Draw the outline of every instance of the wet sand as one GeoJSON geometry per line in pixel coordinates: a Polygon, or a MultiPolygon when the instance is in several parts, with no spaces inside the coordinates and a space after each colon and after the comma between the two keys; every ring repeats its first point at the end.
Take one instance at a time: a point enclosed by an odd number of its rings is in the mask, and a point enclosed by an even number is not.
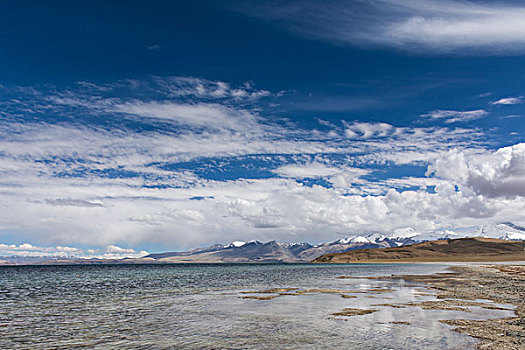
{"type": "MultiPolygon", "coordinates": [[[[525,265],[491,265],[486,266],[456,266],[451,268],[452,273],[440,273],[432,275],[418,275],[371,278],[372,279],[401,279],[408,282],[423,283],[429,288],[437,291],[438,301],[408,305],[431,309],[454,309],[459,310],[466,306],[478,305],[487,309],[500,308],[479,300],[488,300],[502,304],[511,304],[516,306],[515,312],[516,316],[507,318],[478,321],[470,320],[442,320],[441,322],[455,327],[455,331],[480,339],[477,349],[525,349],[525,265]]],[[[392,305],[392,307],[404,307],[404,305],[392,305]]]]}

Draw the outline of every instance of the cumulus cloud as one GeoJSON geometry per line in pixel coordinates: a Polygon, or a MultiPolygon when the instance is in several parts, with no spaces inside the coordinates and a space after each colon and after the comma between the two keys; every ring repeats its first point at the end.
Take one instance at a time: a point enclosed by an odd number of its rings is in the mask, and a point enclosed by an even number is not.
{"type": "Polygon", "coordinates": [[[484,110],[479,109],[479,110],[462,111],[448,110],[436,110],[422,116],[422,117],[434,120],[442,120],[446,123],[450,123],[465,122],[475,120],[484,117],[489,113],[484,110]]]}
{"type": "Polygon", "coordinates": [[[352,123],[345,123],[345,133],[347,137],[352,138],[362,139],[375,138],[385,137],[391,135],[395,132],[395,128],[391,125],[386,123],[373,123],[357,122],[352,123]]]}
{"type": "Polygon", "coordinates": [[[252,3],[240,8],[245,13],[271,20],[293,31],[305,36],[331,41],[340,44],[387,47],[414,52],[474,54],[481,52],[485,54],[497,54],[522,52],[525,48],[525,25],[523,21],[525,14],[525,7],[515,2],[506,2],[490,3],[479,1],[470,1],[448,0],[443,1],[425,0],[383,0],[372,2],[355,0],[326,2],[316,1],[307,1],[303,2],[291,1],[275,3],[252,3]]]}
{"type": "Polygon", "coordinates": [[[442,159],[437,160],[429,169],[428,174],[433,174],[437,176],[448,180],[471,189],[478,194],[490,197],[503,197],[512,198],[525,196],[525,144],[521,143],[516,145],[502,148],[491,154],[483,154],[469,157],[464,155],[461,151],[455,150],[450,151],[447,156],[442,159]]]}
{"type": "Polygon", "coordinates": [[[474,195],[456,190],[452,184],[445,184],[436,187],[436,194],[421,190],[400,192],[390,189],[386,194],[378,196],[342,196],[333,190],[320,187],[312,187],[296,186],[288,190],[273,191],[262,199],[237,198],[230,202],[230,214],[239,217],[249,226],[258,227],[278,228],[283,232],[301,233],[302,236],[315,233],[326,232],[323,236],[318,236],[317,239],[328,239],[346,234],[357,234],[367,232],[393,232],[398,229],[406,229],[407,225],[418,232],[424,232],[448,225],[451,220],[463,223],[471,223],[494,216],[499,210],[497,205],[474,195]]]}

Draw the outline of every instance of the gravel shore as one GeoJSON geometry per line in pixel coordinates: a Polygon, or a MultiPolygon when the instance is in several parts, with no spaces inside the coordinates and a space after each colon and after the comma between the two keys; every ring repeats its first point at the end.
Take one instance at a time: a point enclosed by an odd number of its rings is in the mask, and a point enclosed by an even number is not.
{"type": "Polygon", "coordinates": [[[453,272],[428,275],[393,276],[389,279],[401,279],[413,282],[424,283],[430,288],[437,290],[438,298],[443,300],[443,305],[437,304],[428,307],[442,308],[454,304],[459,307],[467,301],[473,301],[482,299],[491,300],[497,303],[516,305],[516,317],[480,321],[466,320],[445,320],[441,322],[454,326],[456,331],[481,339],[477,349],[525,349],[525,265],[488,265],[486,266],[460,266],[452,267],[453,272]],[[456,303],[455,299],[459,299],[456,303]]]}

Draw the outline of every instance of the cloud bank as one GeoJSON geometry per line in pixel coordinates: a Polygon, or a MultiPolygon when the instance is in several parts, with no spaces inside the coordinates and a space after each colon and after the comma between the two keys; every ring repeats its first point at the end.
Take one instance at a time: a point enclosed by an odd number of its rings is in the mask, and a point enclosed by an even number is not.
{"type": "Polygon", "coordinates": [[[132,249],[127,249],[112,245],[107,246],[105,249],[89,249],[85,250],[74,247],[63,246],[47,247],[35,246],[28,243],[17,245],[12,245],[0,244],[0,258],[14,256],[41,258],[73,258],[90,259],[94,258],[101,259],[111,259],[136,258],[148,255],[148,252],[144,251],[136,251],[132,249]]]}
{"type": "MultiPolygon", "coordinates": [[[[11,239],[4,248],[16,252],[25,241],[40,246],[81,247],[85,255],[136,254],[110,247],[131,247],[136,253],[147,245],[172,250],[237,240],[324,241],[371,232],[389,233],[409,229],[419,232],[467,227],[484,222],[514,221],[524,223],[524,144],[491,151],[483,131],[470,127],[405,125],[401,126],[378,122],[346,121],[306,126],[283,117],[267,115],[260,105],[249,107],[255,97],[232,92],[237,90],[262,91],[245,84],[238,88],[200,79],[156,77],[148,81],[126,81],[103,85],[83,83],[66,89],[24,88],[11,89],[12,97],[2,102],[4,122],[0,128],[0,239],[11,239]]],[[[434,112],[428,118],[462,121],[485,115],[485,111],[448,111],[434,112]]],[[[264,98],[278,98],[276,93],[269,92],[264,98]]]]}

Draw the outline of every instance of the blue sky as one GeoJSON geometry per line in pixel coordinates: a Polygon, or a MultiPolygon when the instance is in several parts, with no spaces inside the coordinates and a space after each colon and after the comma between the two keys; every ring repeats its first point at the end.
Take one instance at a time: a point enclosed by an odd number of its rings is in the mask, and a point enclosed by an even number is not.
{"type": "Polygon", "coordinates": [[[523,120],[525,88],[525,7],[520,2],[357,0],[353,1],[265,1],[249,2],[177,1],[2,2],[0,8],[0,251],[4,254],[74,254],[86,256],[117,256],[147,251],[174,250],[236,240],[325,241],[353,235],[411,229],[421,233],[473,229],[480,225],[509,221],[524,225],[525,153],[523,120]]]}

